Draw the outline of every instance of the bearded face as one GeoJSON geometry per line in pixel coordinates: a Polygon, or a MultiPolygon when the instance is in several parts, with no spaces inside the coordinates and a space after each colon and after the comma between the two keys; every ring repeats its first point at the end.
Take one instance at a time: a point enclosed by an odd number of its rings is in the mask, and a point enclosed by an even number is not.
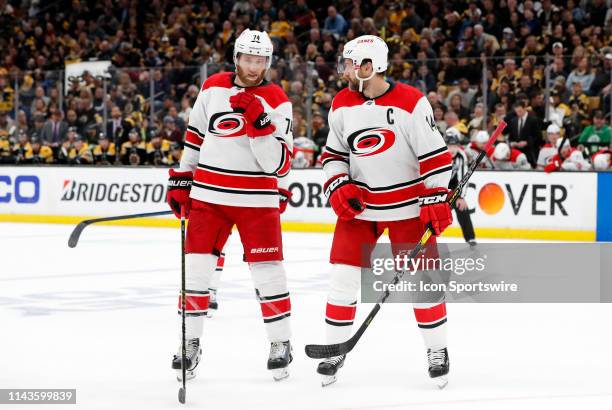
{"type": "Polygon", "coordinates": [[[263,82],[267,69],[267,58],[268,57],[244,54],[238,55],[236,73],[240,81],[248,87],[257,86],[263,82]]]}

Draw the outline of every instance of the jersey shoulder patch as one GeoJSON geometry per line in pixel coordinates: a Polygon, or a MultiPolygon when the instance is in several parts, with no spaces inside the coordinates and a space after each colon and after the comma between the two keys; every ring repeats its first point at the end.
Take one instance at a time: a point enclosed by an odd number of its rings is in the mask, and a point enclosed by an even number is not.
{"type": "Polygon", "coordinates": [[[233,86],[232,82],[232,78],[233,72],[224,72],[222,73],[217,73],[207,78],[202,87],[202,91],[212,87],[231,88],[233,86]]]}
{"type": "Polygon", "coordinates": [[[390,92],[375,100],[377,105],[392,106],[399,108],[410,113],[412,113],[417,103],[424,95],[421,91],[416,88],[400,82],[394,84],[394,89],[390,92]]]}
{"type": "Polygon", "coordinates": [[[359,92],[352,91],[347,87],[337,93],[332,102],[332,111],[342,107],[349,107],[363,104],[364,99],[359,92]]]}

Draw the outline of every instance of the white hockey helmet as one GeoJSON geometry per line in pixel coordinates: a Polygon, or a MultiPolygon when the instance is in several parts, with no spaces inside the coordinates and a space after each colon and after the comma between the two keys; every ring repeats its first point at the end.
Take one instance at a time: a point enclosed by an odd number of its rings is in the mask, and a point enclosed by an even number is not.
{"type": "Polygon", "coordinates": [[[606,170],[610,169],[611,163],[611,158],[612,154],[608,153],[600,153],[596,155],[595,155],[593,159],[593,168],[596,170],[606,170]]]}
{"type": "Polygon", "coordinates": [[[265,31],[261,31],[245,29],[235,41],[233,55],[234,65],[238,65],[238,53],[253,55],[263,56],[267,57],[266,70],[270,68],[272,60],[273,50],[273,45],[268,35],[265,31]]]}
{"type": "Polygon", "coordinates": [[[446,129],[444,137],[445,141],[447,145],[459,145],[462,139],[462,135],[459,130],[453,127],[450,127],[446,129]]]}
{"type": "Polygon", "coordinates": [[[507,160],[510,156],[510,148],[508,144],[504,143],[499,143],[495,148],[493,154],[494,159],[501,161],[503,161],[507,160]]]}
{"type": "Polygon", "coordinates": [[[570,148],[571,146],[570,141],[566,139],[563,139],[559,138],[556,142],[556,148],[559,149],[563,144],[563,148],[570,148]]]}
{"type": "Polygon", "coordinates": [[[473,140],[475,142],[481,144],[485,144],[488,142],[489,138],[487,131],[481,130],[474,135],[473,140]]]}
{"type": "Polygon", "coordinates": [[[339,62],[339,71],[343,73],[344,67],[344,59],[351,59],[356,76],[360,82],[359,91],[363,91],[363,82],[372,78],[377,73],[381,73],[387,70],[388,64],[388,47],[385,41],[380,37],[372,35],[363,35],[345,43],[343,52],[339,62]],[[358,71],[364,60],[371,60],[373,68],[372,74],[367,78],[359,78],[358,71]]]}
{"type": "Polygon", "coordinates": [[[548,135],[549,134],[556,133],[556,134],[560,134],[561,130],[560,131],[560,127],[553,123],[548,126],[546,131],[548,135]]]}

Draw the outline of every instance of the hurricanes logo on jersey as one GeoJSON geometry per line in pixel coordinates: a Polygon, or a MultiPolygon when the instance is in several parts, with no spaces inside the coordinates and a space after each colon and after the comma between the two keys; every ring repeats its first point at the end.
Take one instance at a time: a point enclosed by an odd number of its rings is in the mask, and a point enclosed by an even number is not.
{"type": "Polygon", "coordinates": [[[245,135],[245,121],[243,115],[232,111],[227,112],[220,112],[211,116],[209,123],[208,131],[212,134],[219,137],[236,137],[245,135]]]}
{"type": "Polygon", "coordinates": [[[347,141],[352,153],[357,156],[370,156],[382,153],[392,146],[395,141],[395,133],[389,129],[377,127],[370,127],[353,132],[348,138],[347,141]]]}

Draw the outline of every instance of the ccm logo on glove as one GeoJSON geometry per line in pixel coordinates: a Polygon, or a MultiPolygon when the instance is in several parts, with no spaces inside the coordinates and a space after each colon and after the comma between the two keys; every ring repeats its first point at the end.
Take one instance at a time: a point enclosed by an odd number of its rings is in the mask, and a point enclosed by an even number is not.
{"type": "Polygon", "coordinates": [[[428,205],[439,203],[442,203],[446,201],[448,195],[444,194],[439,194],[441,195],[436,195],[424,197],[420,197],[419,200],[419,206],[428,205]]]}
{"type": "Polygon", "coordinates": [[[450,205],[447,199],[450,191],[443,187],[439,187],[435,188],[425,188],[419,199],[420,211],[420,219],[425,226],[430,227],[435,235],[440,235],[452,222],[452,215],[450,205]]]}

